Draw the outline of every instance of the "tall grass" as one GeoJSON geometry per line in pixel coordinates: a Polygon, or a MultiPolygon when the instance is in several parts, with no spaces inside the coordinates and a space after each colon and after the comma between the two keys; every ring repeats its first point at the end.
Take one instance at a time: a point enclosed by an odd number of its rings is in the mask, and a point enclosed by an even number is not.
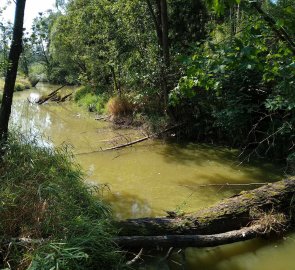
{"type": "Polygon", "coordinates": [[[133,112],[133,104],[125,97],[114,97],[110,98],[106,106],[107,108],[108,113],[112,115],[113,116],[122,116],[130,114],[133,112]]]}
{"type": "Polygon", "coordinates": [[[89,86],[81,86],[75,93],[74,101],[80,106],[87,108],[88,110],[92,112],[96,112],[100,114],[104,114],[106,110],[105,111],[105,106],[107,102],[108,98],[106,93],[100,93],[96,91],[89,86]]]}
{"type": "Polygon", "coordinates": [[[0,167],[0,268],[17,269],[61,269],[123,269],[121,255],[112,241],[113,230],[111,224],[110,210],[97,194],[97,189],[84,185],[83,176],[78,166],[72,162],[71,155],[66,147],[55,150],[35,146],[24,139],[18,139],[12,135],[8,143],[6,153],[0,167]]]}

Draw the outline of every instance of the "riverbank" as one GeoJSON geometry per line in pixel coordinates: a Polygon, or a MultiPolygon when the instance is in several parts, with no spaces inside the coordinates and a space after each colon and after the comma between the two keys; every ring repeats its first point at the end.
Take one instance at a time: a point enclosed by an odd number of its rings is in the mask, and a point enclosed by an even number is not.
{"type": "Polygon", "coordinates": [[[103,202],[99,194],[99,187],[86,185],[83,181],[83,174],[79,168],[71,159],[71,154],[67,148],[48,149],[37,145],[36,141],[29,141],[20,134],[11,134],[6,153],[0,168],[0,174],[1,184],[0,188],[1,208],[0,214],[1,256],[0,264],[1,268],[18,269],[123,269],[123,258],[113,243],[112,238],[115,232],[111,225],[111,211],[107,204],[103,202]]]}
{"type": "MultiPolygon", "coordinates": [[[[253,164],[245,164],[238,166],[238,150],[204,144],[200,144],[174,140],[165,141],[159,140],[149,140],[119,151],[99,152],[95,151],[129,140],[133,140],[142,137],[141,131],[132,129],[114,129],[113,125],[108,122],[95,120],[92,114],[71,102],[61,103],[50,103],[41,105],[27,103],[28,95],[44,94],[57,89],[56,85],[44,84],[40,83],[36,89],[15,93],[12,115],[12,124],[22,127],[22,133],[36,136],[45,135],[35,144],[44,145],[52,149],[67,144],[69,148],[73,150],[75,158],[85,172],[85,182],[106,187],[102,195],[110,204],[117,219],[160,216],[167,215],[166,210],[173,210],[177,213],[190,213],[209,206],[223,198],[232,196],[249,187],[248,183],[257,182],[272,182],[282,178],[281,168],[261,160],[253,164]],[[224,183],[237,184],[231,187],[224,183]]],[[[276,257],[282,269],[291,269],[286,262],[292,261],[294,245],[291,239],[295,237],[291,235],[285,240],[276,242],[264,241],[254,241],[224,246],[212,249],[185,249],[181,254],[175,253],[171,254],[171,259],[162,261],[168,250],[163,250],[163,257],[159,257],[159,251],[154,252],[154,257],[146,256],[140,267],[151,269],[164,268],[179,269],[176,263],[183,264],[189,270],[200,268],[216,270],[226,269],[259,270],[273,269],[268,256],[264,256],[266,253],[276,257]],[[185,259],[178,258],[184,254],[185,259]]]]}
{"type": "MultiPolygon", "coordinates": [[[[22,91],[27,90],[33,87],[32,82],[27,78],[23,76],[18,76],[16,80],[15,87],[15,91],[22,91]]],[[[2,78],[0,78],[0,94],[3,91],[5,80],[2,78]]]]}

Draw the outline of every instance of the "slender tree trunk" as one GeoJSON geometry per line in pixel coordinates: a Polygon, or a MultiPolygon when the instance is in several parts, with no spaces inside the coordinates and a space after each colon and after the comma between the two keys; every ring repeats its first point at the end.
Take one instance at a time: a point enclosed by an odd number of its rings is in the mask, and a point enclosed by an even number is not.
{"type": "MultiPolygon", "coordinates": [[[[159,18],[154,11],[153,7],[150,1],[151,0],[146,0],[147,5],[150,13],[152,17],[155,27],[157,35],[158,43],[160,51],[161,50],[162,50],[163,45],[162,44],[162,36],[161,23],[159,19],[159,18]]],[[[160,52],[161,56],[163,54],[160,52]]],[[[159,9],[159,5],[158,8],[159,9]]],[[[157,11],[159,12],[159,10],[157,11]]]]}
{"type": "Polygon", "coordinates": [[[163,52],[164,61],[166,69],[167,68],[169,68],[170,62],[169,49],[168,30],[168,16],[167,1],[165,0],[161,0],[161,18],[162,34],[163,52]]]}
{"type": "Polygon", "coordinates": [[[257,2],[253,2],[252,5],[256,10],[262,17],[269,26],[277,36],[279,39],[288,44],[288,46],[295,56],[295,44],[294,42],[287,32],[281,27],[278,28],[276,24],[276,21],[271,17],[264,11],[262,9],[260,6],[257,2]]]}
{"type": "Polygon", "coordinates": [[[13,33],[13,37],[10,50],[8,59],[9,63],[6,75],[5,81],[4,90],[0,112],[0,153],[1,157],[4,153],[3,145],[6,143],[8,135],[8,125],[11,112],[11,109],[15,84],[17,73],[19,59],[22,51],[22,45],[23,27],[24,15],[26,0],[16,0],[16,6],[14,24],[13,33]]]}
{"type": "Polygon", "coordinates": [[[163,94],[164,109],[165,113],[167,111],[168,103],[168,93],[169,95],[168,86],[168,72],[170,64],[169,42],[168,33],[169,30],[168,25],[168,9],[166,0],[156,0],[156,12],[154,9],[152,4],[150,0],[146,0],[147,5],[152,17],[155,27],[159,47],[160,65],[161,86],[162,96],[163,94]]]}
{"type": "Polygon", "coordinates": [[[121,90],[119,86],[115,72],[115,70],[113,66],[110,66],[111,71],[114,83],[114,88],[115,92],[117,92],[119,97],[121,98],[122,95],[121,90]]]}
{"type": "Polygon", "coordinates": [[[168,97],[169,93],[168,88],[168,76],[170,63],[169,48],[168,27],[168,14],[167,1],[165,0],[160,0],[161,10],[161,20],[162,32],[163,60],[164,61],[162,82],[163,84],[164,111],[167,112],[168,104],[168,97]]]}

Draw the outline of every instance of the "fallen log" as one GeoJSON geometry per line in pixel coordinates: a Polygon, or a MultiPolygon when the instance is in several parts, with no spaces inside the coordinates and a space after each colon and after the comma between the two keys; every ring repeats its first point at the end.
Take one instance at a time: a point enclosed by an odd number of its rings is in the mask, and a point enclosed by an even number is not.
{"type": "Polygon", "coordinates": [[[244,191],[239,194],[227,199],[225,199],[213,206],[199,211],[193,214],[173,217],[147,218],[131,219],[116,222],[117,227],[120,228],[119,238],[116,238],[116,242],[120,245],[132,247],[149,247],[154,242],[161,246],[174,246],[173,243],[178,247],[183,246],[208,246],[224,244],[253,238],[262,233],[263,228],[254,231],[252,225],[256,222],[264,219],[264,223],[268,223],[271,228],[276,221],[272,218],[266,218],[275,215],[285,217],[279,222],[284,223],[284,227],[291,225],[292,214],[295,203],[295,180],[288,179],[281,181],[266,185],[250,191],[244,191]],[[244,235],[248,236],[243,238],[244,235]]]}
{"type": "Polygon", "coordinates": [[[70,97],[74,94],[72,93],[70,93],[68,94],[63,97],[58,101],[57,102],[59,103],[64,102],[70,97]]]}
{"type": "Polygon", "coordinates": [[[60,87],[53,91],[49,94],[46,96],[42,98],[40,98],[40,100],[36,102],[37,104],[41,105],[52,98],[57,95],[58,91],[65,87],[67,85],[64,85],[60,87]]]}

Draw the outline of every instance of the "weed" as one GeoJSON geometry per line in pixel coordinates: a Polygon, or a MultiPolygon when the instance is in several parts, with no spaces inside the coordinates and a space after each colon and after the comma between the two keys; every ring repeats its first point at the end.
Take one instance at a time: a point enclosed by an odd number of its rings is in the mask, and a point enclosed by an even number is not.
{"type": "Polygon", "coordinates": [[[106,106],[107,108],[108,113],[112,115],[113,116],[122,116],[130,114],[133,112],[133,105],[127,98],[123,97],[111,97],[106,106]]]}
{"type": "Polygon", "coordinates": [[[0,247],[0,254],[2,258],[0,262],[0,268],[21,269],[122,269],[122,258],[112,241],[113,230],[111,224],[111,215],[109,207],[96,194],[93,188],[85,185],[82,174],[78,166],[73,163],[71,154],[66,146],[55,150],[36,146],[37,142],[27,140],[18,135],[19,139],[12,135],[6,147],[6,152],[0,168],[0,238],[2,243],[0,247]]]}

